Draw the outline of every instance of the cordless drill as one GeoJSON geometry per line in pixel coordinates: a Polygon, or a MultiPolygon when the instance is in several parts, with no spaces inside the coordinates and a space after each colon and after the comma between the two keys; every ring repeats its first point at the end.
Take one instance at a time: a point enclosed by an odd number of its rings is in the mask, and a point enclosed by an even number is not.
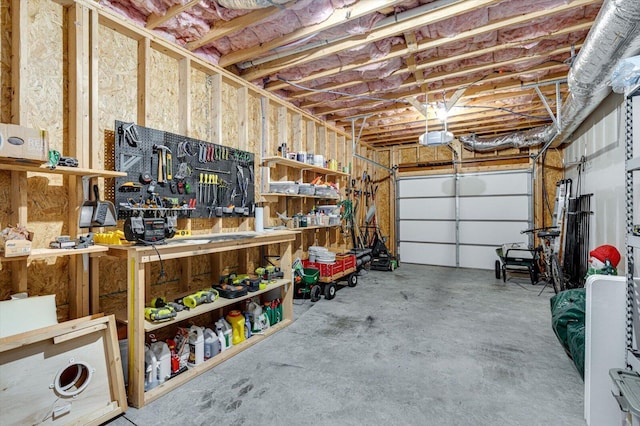
{"type": "Polygon", "coordinates": [[[205,289],[207,290],[202,290],[190,295],[186,296],[182,300],[184,305],[191,309],[195,308],[195,307],[204,303],[210,303],[216,300],[218,296],[217,292],[212,289],[205,289]]]}

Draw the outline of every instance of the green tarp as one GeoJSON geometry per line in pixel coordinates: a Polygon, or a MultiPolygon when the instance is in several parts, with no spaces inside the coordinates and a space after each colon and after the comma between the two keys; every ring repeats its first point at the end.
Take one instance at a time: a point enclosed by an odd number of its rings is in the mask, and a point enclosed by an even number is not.
{"type": "Polygon", "coordinates": [[[580,289],[566,290],[555,295],[550,299],[552,319],[552,327],[555,334],[563,347],[567,353],[572,359],[576,367],[582,378],[584,377],[585,337],[585,317],[586,289],[580,289]]]}

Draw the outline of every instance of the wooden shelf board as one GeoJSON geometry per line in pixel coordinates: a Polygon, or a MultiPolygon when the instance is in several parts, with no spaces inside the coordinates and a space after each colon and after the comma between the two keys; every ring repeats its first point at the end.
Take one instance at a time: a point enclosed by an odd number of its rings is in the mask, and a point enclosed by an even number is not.
{"type": "Polygon", "coordinates": [[[316,166],[309,164],[300,162],[295,160],[291,160],[283,157],[274,156],[272,157],[267,157],[263,158],[262,165],[265,166],[269,166],[272,164],[277,164],[301,170],[310,171],[330,175],[345,176],[349,176],[349,173],[331,170],[323,167],[316,166]]]}
{"type": "Polygon", "coordinates": [[[122,177],[127,175],[127,173],[122,172],[75,167],[58,166],[54,169],[48,168],[48,163],[40,164],[17,160],[10,160],[2,159],[0,162],[0,170],[45,173],[67,175],[87,176],[94,175],[104,177],[122,177]]]}
{"type": "Polygon", "coordinates": [[[50,257],[71,256],[89,253],[90,254],[103,252],[107,252],[108,247],[99,245],[95,245],[86,248],[78,249],[33,249],[28,256],[19,256],[6,258],[0,256],[0,261],[5,262],[24,260],[32,260],[50,257]]]}
{"type": "Polygon", "coordinates": [[[303,198],[324,199],[339,200],[340,198],[339,196],[335,197],[323,196],[310,195],[298,194],[273,193],[272,193],[262,193],[264,194],[260,194],[264,197],[284,197],[303,198]]]}
{"type": "MultiPolygon", "coordinates": [[[[150,332],[165,327],[174,325],[184,320],[235,304],[239,302],[268,292],[277,289],[290,283],[289,280],[280,279],[268,285],[265,289],[247,293],[247,295],[232,299],[220,298],[213,302],[200,305],[193,309],[178,312],[176,317],[168,321],[158,322],[152,322],[145,320],[144,327],[145,332],[150,332]]],[[[120,311],[115,314],[117,321],[124,324],[128,323],[126,311],[120,311]]]]}
{"type": "Polygon", "coordinates": [[[218,354],[212,358],[201,363],[165,382],[153,389],[145,392],[144,401],[145,405],[191,380],[195,377],[209,370],[263,340],[275,333],[290,325],[293,321],[290,319],[283,319],[282,321],[272,326],[264,332],[260,334],[255,334],[251,337],[237,345],[233,346],[225,351],[218,354]]]}
{"type": "Polygon", "coordinates": [[[338,228],[342,225],[326,225],[328,226],[322,225],[318,225],[316,226],[311,226],[295,228],[292,228],[292,230],[299,231],[312,230],[325,229],[338,228]]]}
{"type": "Polygon", "coordinates": [[[279,230],[258,233],[251,231],[246,232],[197,235],[176,240],[170,240],[165,244],[158,244],[154,247],[141,245],[109,245],[109,256],[125,258],[134,253],[138,255],[141,263],[155,262],[161,260],[180,258],[213,253],[230,250],[242,249],[264,245],[282,243],[295,240],[296,233],[288,230],[279,230]]]}

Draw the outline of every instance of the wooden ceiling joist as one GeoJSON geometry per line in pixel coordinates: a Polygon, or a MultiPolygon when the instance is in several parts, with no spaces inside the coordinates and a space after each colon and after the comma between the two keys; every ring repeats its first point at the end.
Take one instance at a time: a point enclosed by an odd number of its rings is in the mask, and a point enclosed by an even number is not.
{"type": "Polygon", "coordinates": [[[298,66],[338,52],[368,44],[431,24],[442,21],[465,12],[469,12],[498,2],[501,0],[467,0],[437,9],[376,30],[356,39],[349,39],[326,46],[309,50],[294,56],[272,61],[266,64],[259,65],[241,73],[242,77],[250,81],[276,73],[283,68],[298,66]]]}
{"type": "MultiPolygon", "coordinates": [[[[426,39],[421,41],[418,45],[418,50],[421,51],[437,48],[445,45],[465,40],[492,32],[514,27],[534,21],[547,18],[578,8],[602,2],[600,0],[576,0],[571,2],[562,4],[556,7],[527,14],[522,14],[468,30],[460,33],[451,37],[435,39],[426,39]]],[[[317,71],[306,77],[296,80],[296,83],[300,84],[310,80],[330,76],[340,72],[344,72],[359,68],[363,66],[400,57],[404,57],[410,53],[406,45],[399,45],[393,47],[389,53],[382,58],[361,63],[342,65],[338,68],[334,68],[317,71]]],[[[288,87],[288,83],[280,81],[275,81],[266,85],[265,89],[272,91],[283,89],[288,87]]]]}

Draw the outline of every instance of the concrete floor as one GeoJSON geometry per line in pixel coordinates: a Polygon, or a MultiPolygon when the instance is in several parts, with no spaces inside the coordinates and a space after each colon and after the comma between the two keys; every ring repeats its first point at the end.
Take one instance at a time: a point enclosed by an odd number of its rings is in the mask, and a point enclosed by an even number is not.
{"type": "Polygon", "coordinates": [[[141,409],[132,408],[109,424],[117,426],[169,424],[194,425],[506,425],[583,425],[583,382],[554,335],[550,323],[549,299],[554,293],[549,287],[538,297],[541,286],[532,286],[527,279],[496,280],[493,271],[423,266],[404,264],[394,272],[368,272],[355,288],[341,287],[334,300],[312,303],[295,299],[296,321],[289,327],[141,409]]]}

